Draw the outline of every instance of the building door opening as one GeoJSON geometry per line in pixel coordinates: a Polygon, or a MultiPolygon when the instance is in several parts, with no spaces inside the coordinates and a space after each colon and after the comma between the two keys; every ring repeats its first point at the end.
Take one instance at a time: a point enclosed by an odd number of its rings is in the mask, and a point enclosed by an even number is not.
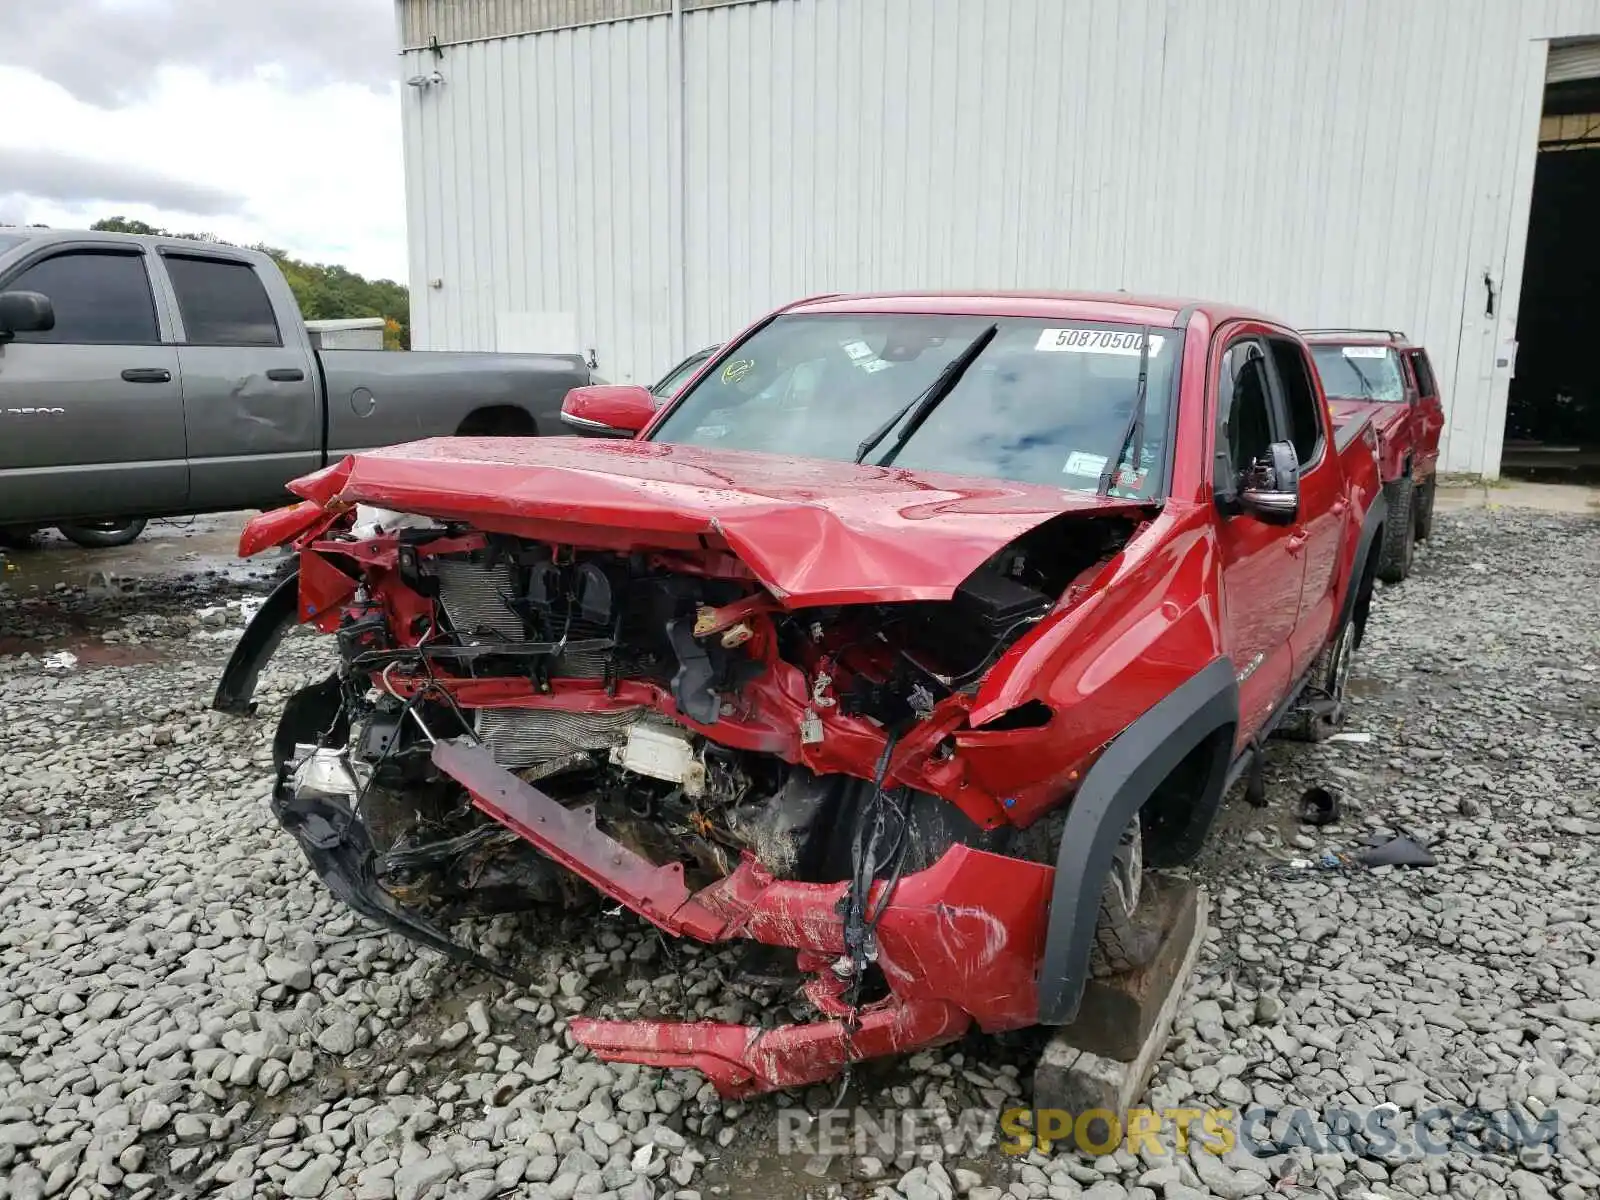
{"type": "Polygon", "coordinates": [[[1529,229],[1517,330],[1518,352],[1508,398],[1502,473],[1554,482],[1600,482],[1600,352],[1595,330],[1600,323],[1600,41],[1552,46],[1531,203],[1529,229]]]}

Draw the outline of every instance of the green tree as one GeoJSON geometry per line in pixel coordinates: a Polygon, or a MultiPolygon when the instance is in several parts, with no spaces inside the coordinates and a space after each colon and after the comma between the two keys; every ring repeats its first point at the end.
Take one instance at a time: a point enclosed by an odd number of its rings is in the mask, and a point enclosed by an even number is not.
{"type": "MultiPolygon", "coordinates": [[[[341,266],[312,263],[297,259],[283,250],[265,245],[251,247],[272,257],[284,275],[296,299],[304,320],[385,317],[385,348],[409,349],[409,292],[405,286],[389,279],[370,280],[341,266]]],[[[118,215],[96,221],[92,230],[172,237],[223,244],[230,244],[210,233],[173,232],[118,215]]]]}

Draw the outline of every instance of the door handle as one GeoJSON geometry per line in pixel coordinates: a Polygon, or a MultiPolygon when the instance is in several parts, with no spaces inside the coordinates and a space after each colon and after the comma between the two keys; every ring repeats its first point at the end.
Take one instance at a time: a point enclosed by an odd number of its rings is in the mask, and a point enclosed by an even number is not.
{"type": "Polygon", "coordinates": [[[266,372],[267,379],[274,382],[299,382],[304,380],[305,376],[303,370],[296,368],[273,368],[266,372]]]}
{"type": "Polygon", "coordinates": [[[163,368],[132,368],[121,371],[121,380],[131,383],[169,383],[172,378],[171,372],[163,368]]]}

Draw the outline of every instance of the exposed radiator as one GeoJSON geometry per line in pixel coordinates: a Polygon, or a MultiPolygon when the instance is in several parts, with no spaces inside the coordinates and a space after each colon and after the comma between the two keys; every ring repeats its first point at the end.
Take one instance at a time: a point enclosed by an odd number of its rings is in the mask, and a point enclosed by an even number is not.
{"type": "Polygon", "coordinates": [[[525,767],[582,750],[603,750],[622,743],[630,726],[639,720],[644,711],[643,705],[602,713],[579,713],[553,709],[481,709],[476,712],[475,731],[489,748],[500,765],[511,768],[525,767]]]}
{"type": "Polygon", "coordinates": [[[521,618],[506,601],[514,595],[515,583],[514,566],[506,561],[490,567],[463,560],[439,558],[432,561],[430,568],[440,583],[439,599],[456,633],[465,644],[483,640],[523,641],[526,636],[521,618]]]}

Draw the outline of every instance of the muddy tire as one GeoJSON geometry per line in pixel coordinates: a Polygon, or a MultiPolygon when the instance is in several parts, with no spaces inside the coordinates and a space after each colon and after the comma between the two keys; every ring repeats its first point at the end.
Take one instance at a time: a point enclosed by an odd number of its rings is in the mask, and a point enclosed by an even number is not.
{"type": "Polygon", "coordinates": [[[1437,486],[1436,478],[1430,476],[1426,483],[1416,489],[1413,502],[1415,537],[1416,541],[1426,541],[1431,533],[1432,519],[1437,486]]]}
{"type": "Polygon", "coordinates": [[[1102,896],[1090,961],[1090,973],[1093,978],[1104,978],[1125,973],[1149,963],[1158,952],[1163,932],[1159,921],[1139,901],[1145,892],[1142,821],[1136,814],[1119,843],[1102,896]]]}
{"type": "Polygon", "coordinates": [[[1400,583],[1411,573],[1414,545],[1414,519],[1413,508],[1415,493],[1413,480],[1408,475],[1385,485],[1384,489],[1387,506],[1387,512],[1377,572],[1378,578],[1387,583],[1400,583]]]}
{"type": "Polygon", "coordinates": [[[142,519],[97,522],[88,524],[71,524],[58,526],[59,533],[75,544],[86,549],[100,549],[126,546],[138,538],[145,529],[147,522],[142,519]]]}
{"type": "Polygon", "coordinates": [[[23,550],[32,546],[36,532],[35,528],[24,526],[6,526],[0,528],[0,549],[23,550]]]}

